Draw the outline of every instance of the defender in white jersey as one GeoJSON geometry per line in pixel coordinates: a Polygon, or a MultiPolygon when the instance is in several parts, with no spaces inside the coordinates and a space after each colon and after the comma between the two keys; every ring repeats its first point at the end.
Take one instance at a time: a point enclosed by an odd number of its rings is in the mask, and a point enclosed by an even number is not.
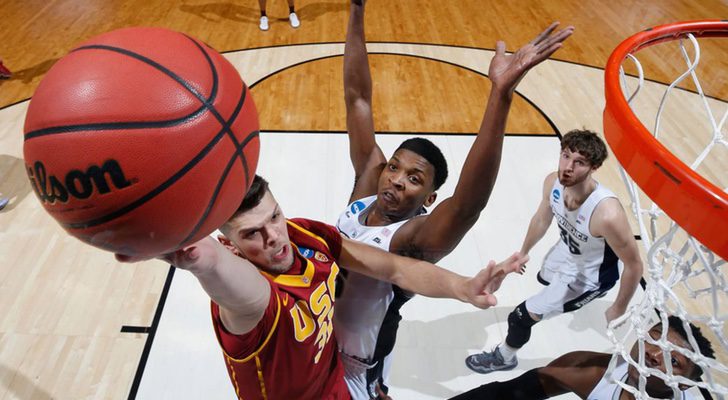
{"type": "MultiPolygon", "coordinates": [[[[639,363],[639,346],[636,342],[630,351],[631,364],[619,357],[615,368],[611,373],[607,373],[612,354],[578,351],[565,354],[544,367],[533,369],[514,379],[504,382],[494,382],[484,385],[452,398],[451,400],[541,400],[571,392],[586,400],[633,400],[634,396],[617,382],[638,389],[639,373],[632,363],[639,363]]],[[[668,326],[667,339],[672,345],[700,353],[704,356],[714,358],[714,351],[710,343],[696,326],[688,324],[698,347],[694,350],[688,340],[688,335],[680,318],[673,316],[667,318],[668,326]]],[[[692,400],[693,396],[685,392],[690,386],[680,383],[676,389],[677,393],[661,379],[653,374],[646,378],[645,392],[652,398],[686,400],[692,400]]],[[[702,369],[682,353],[676,350],[666,354],[672,365],[672,375],[685,377],[696,382],[703,373],[702,369]]],[[[645,341],[643,358],[646,368],[655,369],[667,374],[664,362],[665,356],[661,347],[645,341]]],[[[654,340],[659,340],[662,333],[662,324],[658,323],[650,329],[649,334],[654,340]]]]}
{"type": "Polygon", "coordinates": [[[558,314],[577,310],[593,300],[603,296],[619,279],[619,260],[625,264],[618,296],[606,313],[607,322],[623,314],[642,276],[643,265],[623,208],[614,194],[591,177],[607,157],[606,145],[596,133],[586,130],[574,130],[563,136],[558,171],[548,175],[544,183],[542,200],[530,223],[521,250],[525,255],[544,236],[552,220],[556,219],[561,237],[547,254],[537,278],[545,287],[538,293],[517,306],[508,318],[508,333],[505,341],[492,350],[466,357],[466,365],[472,370],[479,373],[514,369],[517,364],[516,352],[530,340],[532,326],[541,320],[558,314]]]}
{"type": "MultiPolygon", "coordinates": [[[[364,0],[352,0],[344,57],[344,87],[351,161],[355,171],[355,183],[348,208],[339,220],[339,229],[350,238],[381,247],[391,252],[425,260],[436,261],[450,253],[474,224],[487,203],[499,169],[506,120],[516,86],[529,69],[549,57],[574,30],[570,27],[556,33],[554,24],[514,54],[506,55],[504,42],[498,42],[488,73],[492,86],[482,124],[465,162],[453,195],[443,201],[428,214],[423,215],[422,210],[435,202],[437,190],[447,177],[447,165],[441,152],[431,141],[421,138],[407,139],[387,161],[375,140],[372,110],[372,85],[364,36],[364,0]]],[[[400,318],[398,309],[410,296],[395,286],[353,276],[344,280],[335,316],[334,328],[345,359],[347,383],[355,400],[374,398],[380,396],[375,389],[377,384],[386,392],[385,357],[392,351],[400,318]]]]}
{"type": "MultiPolygon", "coordinates": [[[[337,313],[335,317],[335,329],[345,368],[345,378],[354,399],[367,399],[376,397],[376,386],[380,377],[382,381],[380,385],[386,387],[391,357],[389,357],[396,335],[396,329],[391,329],[392,322],[383,327],[385,321],[392,321],[397,325],[400,319],[399,308],[412,296],[396,286],[356,273],[348,273],[342,283],[342,295],[337,300],[337,313]]],[[[336,226],[341,233],[349,238],[389,251],[392,238],[399,228],[406,223],[408,219],[382,226],[366,226],[366,220],[377,196],[375,195],[355,201],[340,215],[336,226]]]]}

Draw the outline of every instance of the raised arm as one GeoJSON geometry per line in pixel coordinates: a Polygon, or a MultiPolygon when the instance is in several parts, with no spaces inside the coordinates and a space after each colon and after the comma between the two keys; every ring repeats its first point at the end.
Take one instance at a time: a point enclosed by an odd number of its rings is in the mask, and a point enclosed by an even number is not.
{"type": "Polygon", "coordinates": [[[561,356],[544,367],[530,370],[518,377],[504,382],[491,382],[454,397],[450,400],[485,400],[489,399],[508,400],[541,400],[568,393],[574,393],[582,398],[586,398],[602,377],[608,365],[611,356],[607,354],[582,351],[576,351],[561,356]]]}
{"type": "Polygon", "coordinates": [[[545,60],[562,46],[562,42],[572,34],[574,27],[568,27],[555,33],[558,23],[554,23],[530,42],[511,55],[505,55],[505,42],[499,41],[496,45],[496,53],[489,66],[489,76],[492,86],[486,109],[479,131],[466,159],[453,195],[438,205],[427,219],[425,229],[415,229],[419,233],[414,237],[413,245],[420,248],[441,250],[440,258],[450,252],[474,224],[487,203],[496,180],[500,164],[506,122],[516,86],[530,69],[545,60]]]}
{"type": "Polygon", "coordinates": [[[522,254],[528,254],[532,248],[545,234],[553,219],[553,214],[550,205],[550,193],[554,183],[557,178],[557,173],[555,172],[550,174],[545,178],[542,190],[542,198],[536,211],[531,220],[521,248],[522,254]]]}
{"type": "Polygon", "coordinates": [[[379,173],[371,171],[378,171],[377,167],[386,162],[385,156],[375,141],[375,136],[372,109],[372,85],[364,32],[364,0],[352,0],[351,4],[344,56],[344,86],[346,110],[346,124],[349,138],[350,156],[355,173],[355,197],[362,197],[376,193],[376,186],[379,173]]]}
{"type": "Polygon", "coordinates": [[[611,307],[606,310],[605,315],[608,322],[624,314],[643,274],[643,263],[638,248],[627,219],[626,214],[617,198],[606,198],[599,204],[590,223],[590,229],[594,235],[603,236],[607,243],[624,265],[624,269],[620,281],[619,291],[615,300],[611,307]]]}
{"type": "Polygon", "coordinates": [[[338,261],[342,267],[377,279],[391,282],[406,290],[430,297],[445,298],[451,298],[470,303],[481,308],[487,308],[496,304],[496,299],[493,295],[506,275],[511,272],[521,272],[521,267],[528,259],[517,253],[497,265],[492,261],[474,277],[470,278],[459,275],[427,262],[401,256],[381,250],[381,249],[342,237],[342,250],[338,261]]]}
{"type": "MultiPolygon", "coordinates": [[[[188,247],[166,255],[161,258],[178,268],[190,271],[198,280],[205,291],[216,304],[220,305],[220,315],[225,328],[233,334],[244,334],[253,329],[261,319],[270,299],[270,285],[253,264],[246,260],[234,254],[212,238],[207,237],[188,247]]],[[[118,261],[133,262],[133,260],[117,255],[118,261]]]]}

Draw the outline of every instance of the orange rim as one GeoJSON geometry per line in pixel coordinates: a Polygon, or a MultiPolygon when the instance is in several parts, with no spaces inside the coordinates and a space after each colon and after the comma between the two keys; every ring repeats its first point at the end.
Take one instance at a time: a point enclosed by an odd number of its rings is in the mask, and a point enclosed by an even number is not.
{"type": "Polygon", "coordinates": [[[728,21],[708,20],[676,23],[654,27],[634,35],[621,43],[612,53],[605,68],[605,88],[604,133],[610,147],[625,170],[648,197],[687,232],[724,259],[728,261],[728,194],[702,177],[681,161],[653,137],[651,133],[632,112],[622,92],[619,77],[619,69],[627,55],[654,44],[678,39],[682,34],[691,33],[697,37],[728,37],[728,21]]]}

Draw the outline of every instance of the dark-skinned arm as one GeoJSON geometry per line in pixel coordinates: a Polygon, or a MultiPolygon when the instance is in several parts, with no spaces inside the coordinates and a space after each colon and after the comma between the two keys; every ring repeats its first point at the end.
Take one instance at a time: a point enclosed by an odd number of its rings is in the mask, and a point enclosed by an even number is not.
{"type": "Polygon", "coordinates": [[[484,116],[479,131],[466,159],[453,195],[437,206],[428,217],[413,220],[403,227],[394,239],[392,247],[404,249],[418,249],[427,260],[437,261],[453,250],[468,230],[472,227],[487,204],[497,177],[500,164],[506,123],[516,86],[531,68],[545,60],[562,46],[563,41],[573,33],[573,27],[568,27],[555,33],[558,23],[554,23],[530,42],[512,55],[505,55],[505,42],[497,41],[495,56],[489,65],[489,78],[493,82],[484,116]]]}
{"type": "Polygon", "coordinates": [[[518,377],[504,382],[494,382],[486,384],[454,397],[450,400],[487,400],[491,399],[506,400],[541,400],[567,393],[574,393],[584,399],[592,391],[606,371],[611,355],[609,354],[581,351],[564,354],[544,367],[530,370],[518,377]]]}
{"type": "Polygon", "coordinates": [[[382,151],[376,143],[372,110],[372,83],[364,33],[364,0],[352,0],[350,8],[350,15],[348,24],[344,56],[344,87],[346,110],[346,125],[348,134],[350,155],[355,174],[355,186],[350,201],[374,194],[377,189],[377,182],[382,165],[387,161],[382,151]]]}

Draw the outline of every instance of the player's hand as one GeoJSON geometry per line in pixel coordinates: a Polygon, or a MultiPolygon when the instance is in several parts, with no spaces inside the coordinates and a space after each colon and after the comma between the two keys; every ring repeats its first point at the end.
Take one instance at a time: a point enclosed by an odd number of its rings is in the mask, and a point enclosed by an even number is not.
{"type": "Polygon", "coordinates": [[[561,47],[563,42],[573,33],[574,27],[570,26],[555,33],[554,32],[559,23],[555,22],[530,42],[511,55],[505,54],[506,44],[502,41],[496,42],[496,53],[490,64],[489,71],[489,77],[492,82],[494,87],[505,92],[509,92],[513,91],[525,74],[534,66],[540,63],[549,57],[561,47]]]}
{"type": "Polygon", "coordinates": [[[516,252],[507,259],[497,264],[492,259],[489,263],[487,267],[480,271],[477,275],[466,282],[467,289],[466,300],[477,307],[485,309],[497,305],[497,298],[493,295],[500,287],[507,274],[515,272],[516,273],[523,274],[523,266],[529,259],[528,255],[524,255],[520,252],[516,252]]]}
{"type": "Polygon", "coordinates": [[[615,319],[623,315],[626,311],[626,307],[622,307],[615,304],[614,304],[608,308],[605,312],[605,317],[608,325],[611,322],[615,319]]]}
{"type": "MultiPolygon", "coordinates": [[[[178,268],[188,270],[194,273],[203,273],[208,270],[214,268],[218,261],[218,250],[226,251],[220,244],[210,237],[206,237],[195,243],[173,252],[156,257],[167,262],[178,268]]],[[[121,262],[129,263],[138,262],[144,260],[131,256],[116,254],[116,259],[121,262]]]]}
{"type": "Polygon", "coordinates": [[[526,254],[516,252],[508,258],[500,263],[497,264],[494,270],[493,276],[487,286],[486,290],[490,293],[497,292],[506,276],[511,273],[515,273],[522,275],[525,271],[525,264],[531,258],[526,254]]]}
{"type": "Polygon", "coordinates": [[[159,258],[168,262],[175,267],[189,271],[195,274],[203,273],[212,269],[217,265],[219,258],[218,251],[228,251],[219,243],[210,237],[206,237],[191,245],[171,253],[163,255],[159,258]]]}

